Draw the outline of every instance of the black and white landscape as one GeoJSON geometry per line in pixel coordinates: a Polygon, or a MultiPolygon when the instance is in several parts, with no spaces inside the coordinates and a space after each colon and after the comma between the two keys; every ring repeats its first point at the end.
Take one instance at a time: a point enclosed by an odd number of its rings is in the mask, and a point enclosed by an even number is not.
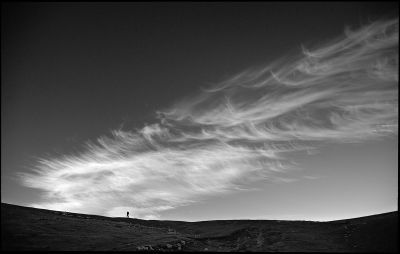
{"type": "Polygon", "coordinates": [[[216,251],[220,252],[243,251],[274,252],[396,252],[398,248],[397,240],[398,228],[398,213],[394,212],[358,218],[326,222],[296,221],[264,220],[219,220],[192,222],[176,221],[145,220],[116,217],[107,217],[30,208],[6,204],[2,204],[1,210],[2,236],[2,250],[74,251],[78,250],[85,251],[216,251]]]}
{"type": "Polygon", "coordinates": [[[255,3],[155,3],[94,3],[2,3],[2,150],[1,187],[2,209],[2,250],[21,250],[274,251],[324,251],[328,252],[397,251],[398,168],[398,2],[313,3],[309,2],[255,3]]]}

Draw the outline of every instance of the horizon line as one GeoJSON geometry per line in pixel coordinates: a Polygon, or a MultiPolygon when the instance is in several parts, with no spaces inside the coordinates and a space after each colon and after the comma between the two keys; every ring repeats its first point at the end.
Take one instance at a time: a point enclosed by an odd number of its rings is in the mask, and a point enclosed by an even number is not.
{"type": "Polygon", "coordinates": [[[196,221],[174,220],[161,220],[163,219],[155,220],[150,220],[137,218],[131,217],[133,218],[119,217],[111,217],[102,215],[94,214],[88,214],[72,212],[65,211],[53,210],[42,208],[26,206],[8,203],[2,201],[1,204],[16,206],[33,209],[43,210],[55,212],[63,212],[71,214],[77,214],[93,216],[108,218],[114,218],[133,219],[147,221],[167,221],[184,222],[188,222],[192,223],[197,222],[220,221],[242,221],[246,220],[257,221],[291,221],[314,222],[336,222],[340,221],[356,219],[368,217],[381,215],[398,212],[398,210],[399,209],[386,212],[366,215],[362,216],[345,218],[341,219],[327,220],[317,220],[295,219],[248,219],[250,218],[244,219],[220,219],[200,220],[196,221]]]}

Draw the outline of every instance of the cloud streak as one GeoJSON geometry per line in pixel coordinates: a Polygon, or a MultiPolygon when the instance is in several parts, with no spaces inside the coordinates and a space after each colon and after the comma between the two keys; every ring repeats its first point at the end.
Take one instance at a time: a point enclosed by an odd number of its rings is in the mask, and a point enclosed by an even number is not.
{"type": "Polygon", "coordinates": [[[250,69],[212,87],[205,89],[196,96],[184,99],[169,108],[157,112],[157,123],[145,126],[139,131],[114,130],[110,136],[100,137],[96,142],[86,144],[85,151],[77,155],[69,155],[59,158],[53,157],[40,160],[31,173],[20,173],[21,182],[26,186],[43,190],[45,202],[31,205],[51,209],[120,216],[129,208],[138,218],[158,218],[160,212],[195,202],[212,195],[248,189],[249,183],[262,179],[275,182],[290,182],[296,180],[287,173],[292,166],[286,154],[296,151],[314,151],[322,144],[329,142],[356,142],[398,134],[398,20],[396,20],[376,22],[354,31],[346,30],[345,35],[315,49],[304,49],[300,57],[286,57],[263,68],[250,69]]]}

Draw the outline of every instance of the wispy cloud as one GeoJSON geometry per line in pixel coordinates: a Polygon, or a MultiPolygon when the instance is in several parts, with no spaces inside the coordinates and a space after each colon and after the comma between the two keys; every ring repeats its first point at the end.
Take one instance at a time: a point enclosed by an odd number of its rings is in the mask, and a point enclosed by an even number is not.
{"type": "Polygon", "coordinates": [[[159,212],[195,202],[210,195],[219,195],[230,191],[246,189],[249,182],[262,179],[271,181],[290,182],[295,181],[286,173],[292,165],[286,155],[291,152],[302,150],[314,153],[321,143],[332,142],[355,142],[397,134],[398,114],[398,19],[390,21],[377,22],[354,31],[345,30],[346,35],[318,48],[306,50],[298,57],[280,59],[267,67],[247,70],[215,86],[206,89],[195,97],[187,98],[164,110],[158,112],[158,122],[144,127],[138,131],[113,131],[111,136],[100,137],[96,142],[87,144],[85,151],[78,155],[68,155],[61,158],[49,158],[40,160],[32,173],[20,173],[22,184],[43,190],[47,201],[32,205],[51,209],[122,216],[126,209],[130,209],[135,217],[146,218],[158,218],[159,212]]]}

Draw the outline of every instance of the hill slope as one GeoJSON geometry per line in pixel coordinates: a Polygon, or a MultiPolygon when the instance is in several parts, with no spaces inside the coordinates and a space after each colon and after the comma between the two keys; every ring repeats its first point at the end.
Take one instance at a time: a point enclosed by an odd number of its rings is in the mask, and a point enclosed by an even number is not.
{"type": "Polygon", "coordinates": [[[397,212],[388,213],[346,220],[326,222],[250,220],[229,220],[194,222],[144,220],[121,218],[113,218],[91,215],[69,213],[11,205],[2,203],[1,212],[2,250],[120,250],[133,251],[142,249],[166,251],[175,251],[179,250],[194,251],[293,251],[309,252],[313,251],[326,252],[394,252],[398,251],[397,240],[397,212]]]}

